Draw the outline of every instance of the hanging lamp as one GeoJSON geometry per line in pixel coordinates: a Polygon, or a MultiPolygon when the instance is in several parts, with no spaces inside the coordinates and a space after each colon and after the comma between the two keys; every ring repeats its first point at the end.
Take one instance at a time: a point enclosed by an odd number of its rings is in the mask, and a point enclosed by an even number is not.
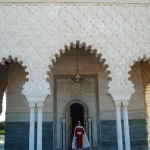
{"type": "Polygon", "coordinates": [[[83,80],[85,80],[80,76],[79,71],[78,58],[78,47],[76,47],[76,74],[75,74],[73,78],[72,76],[72,80],[76,83],[79,83],[83,80]]]}

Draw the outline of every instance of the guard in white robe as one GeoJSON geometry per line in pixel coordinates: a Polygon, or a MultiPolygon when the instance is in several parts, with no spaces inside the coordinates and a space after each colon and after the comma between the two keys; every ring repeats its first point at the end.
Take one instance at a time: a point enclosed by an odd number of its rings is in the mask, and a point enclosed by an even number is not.
{"type": "Polygon", "coordinates": [[[72,144],[72,149],[75,149],[80,150],[78,149],[82,150],[82,149],[90,147],[90,143],[89,142],[86,134],[84,129],[81,125],[80,120],[78,123],[78,126],[75,127],[73,139],[72,144]],[[76,142],[80,140],[76,138],[81,138],[81,133],[82,135],[82,146],[77,145],[78,143],[76,142]],[[79,133],[79,137],[78,135],[79,133]]]}

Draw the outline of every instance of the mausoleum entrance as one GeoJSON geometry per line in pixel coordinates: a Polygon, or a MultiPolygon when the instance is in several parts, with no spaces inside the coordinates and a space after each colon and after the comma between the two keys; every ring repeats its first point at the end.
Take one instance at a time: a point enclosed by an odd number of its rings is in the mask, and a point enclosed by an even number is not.
{"type": "Polygon", "coordinates": [[[80,119],[85,129],[89,139],[92,148],[97,149],[100,147],[100,131],[99,102],[99,95],[101,92],[101,97],[103,98],[103,92],[106,92],[104,86],[107,82],[107,80],[103,82],[104,76],[105,78],[104,70],[98,59],[93,55],[87,51],[85,51],[85,47],[81,47],[77,44],[75,48],[71,46],[69,51],[65,50],[65,54],[60,57],[54,65],[51,71],[50,79],[54,81],[54,82],[50,84],[54,84],[54,129],[54,134],[53,138],[54,140],[53,144],[55,149],[66,149],[71,147],[72,138],[73,134],[74,127],[77,125],[77,121],[80,119]],[[77,108],[77,105],[82,108],[82,112],[80,112],[82,118],[76,119],[74,124],[72,121],[73,107],[77,108]],[[79,68],[79,75],[84,79],[78,83],[74,82],[72,79],[79,68]],[[100,92],[98,87],[102,89],[100,92]],[[78,59],[78,65],[76,64],[78,59]],[[99,83],[102,85],[100,87],[99,83]]]}
{"type": "Polygon", "coordinates": [[[99,147],[98,142],[98,138],[100,134],[99,123],[98,103],[97,94],[97,76],[95,75],[84,75],[85,79],[80,83],[75,83],[71,80],[70,76],[60,75],[61,76],[56,76],[55,81],[55,97],[54,106],[55,110],[54,117],[54,133],[56,133],[54,136],[54,148],[57,149],[67,149],[71,148],[72,139],[75,126],[76,126],[78,121],[80,120],[82,125],[85,129],[92,147],[97,148],[99,147]]]}
{"type": "Polygon", "coordinates": [[[67,115],[66,117],[68,118],[66,118],[68,126],[67,127],[68,133],[67,131],[68,135],[67,134],[68,138],[68,149],[71,149],[71,145],[74,134],[74,130],[78,123],[78,121],[81,121],[81,125],[86,129],[87,122],[86,124],[87,118],[87,112],[85,107],[84,109],[84,107],[81,103],[75,102],[72,104],[71,104],[67,111],[67,115]]]}
{"type": "Polygon", "coordinates": [[[71,105],[70,108],[70,120],[71,118],[70,122],[71,120],[70,132],[71,138],[72,138],[74,134],[74,130],[77,125],[78,121],[81,121],[81,124],[84,128],[85,122],[84,123],[85,118],[84,113],[84,109],[82,105],[78,103],[75,103],[71,105]]]}

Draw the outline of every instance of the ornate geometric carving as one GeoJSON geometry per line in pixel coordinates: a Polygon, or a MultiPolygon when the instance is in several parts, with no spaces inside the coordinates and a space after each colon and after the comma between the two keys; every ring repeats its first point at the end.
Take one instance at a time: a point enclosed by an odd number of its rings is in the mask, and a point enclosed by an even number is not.
{"type": "Polygon", "coordinates": [[[112,0],[99,0],[95,1],[91,0],[70,0],[72,1],[68,0],[47,0],[49,1],[45,0],[27,0],[29,1],[23,0],[10,0],[6,1],[4,0],[0,0],[1,3],[7,3],[5,4],[10,3],[28,3],[26,2],[31,3],[94,3],[92,4],[99,3],[105,3],[110,4],[108,3],[113,4],[111,3],[118,4],[150,4],[149,0],[141,0],[143,1],[135,0],[118,0],[120,1],[112,0]]]}
{"type": "Polygon", "coordinates": [[[81,47],[85,47],[85,50],[90,49],[91,53],[96,53],[96,57],[100,57],[100,61],[103,62],[103,66],[107,66],[106,72],[111,73],[107,76],[113,80],[108,83],[109,90],[108,91],[109,94],[123,92],[127,93],[131,95],[134,91],[133,84],[127,80],[129,76],[127,72],[132,61],[131,58],[137,58],[140,53],[149,57],[150,55],[149,47],[150,47],[149,41],[150,35],[150,5],[134,4],[77,4],[71,3],[73,4],[20,4],[0,5],[0,60],[4,57],[6,58],[10,55],[23,61],[28,69],[30,82],[25,86],[24,95],[30,88],[29,84],[35,83],[33,90],[36,90],[36,87],[44,86],[45,89],[40,88],[34,93],[50,94],[49,87],[42,84],[46,84],[45,79],[49,77],[47,74],[49,71],[48,65],[52,65],[52,61],[56,61],[56,57],[60,57],[60,52],[64,53],[66,49],[70,50],[70,46],[76,47],[76,40],[80,40],[77,43],[81,47]]]}
{"type": "Polygon", "coordinates": [[[122,79],[123,77],[124,81],[123,79],[124,83],[122,82],[124,86],[128,86],[130,90],[130,92],[129,90],[130,96],[134,91],[134,86],[132,82],[130,81],[129,80],[130,76],[129,72],[131,71],[131,67],[138,61],[142,61],[140,60],[147,61],[149,64],[150,58],[150,52],[148,48],[144,49],[141,49],[141,52],[136,54],[133,56],[134,55],[129,56],[129,57],[125,65],[124,66],[125,68],[124,73],[122,79]]]}
{"type": "Polygon", "coordinates": [[[69,78],[65,78],[67,79],[57,79],[57,101],[65,102],[72,99],[79,99],[83,100],[87,102],[95,101],[95,96],[96,98],[95,91],[95,82],[93,78],[87,78],[84,80],[79,84],[77,84],[69,78]]]}

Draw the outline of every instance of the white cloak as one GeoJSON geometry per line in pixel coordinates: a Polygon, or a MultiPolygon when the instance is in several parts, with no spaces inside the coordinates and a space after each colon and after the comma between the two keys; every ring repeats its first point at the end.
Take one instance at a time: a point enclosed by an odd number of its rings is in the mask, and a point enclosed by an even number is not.
{"type": "MultiPolygon", "coordinates": [[[[83,128],[84,132],[83,136],[82,147],[83,149],[91,146],[90,145],[90,144],[88,140],[87,136],[83,127],[81,126],[79,126],[83,128]]],[[[72,142],[72,149],[76,149],[76,139],[75,134],[74,134],[72,142]]]]}

